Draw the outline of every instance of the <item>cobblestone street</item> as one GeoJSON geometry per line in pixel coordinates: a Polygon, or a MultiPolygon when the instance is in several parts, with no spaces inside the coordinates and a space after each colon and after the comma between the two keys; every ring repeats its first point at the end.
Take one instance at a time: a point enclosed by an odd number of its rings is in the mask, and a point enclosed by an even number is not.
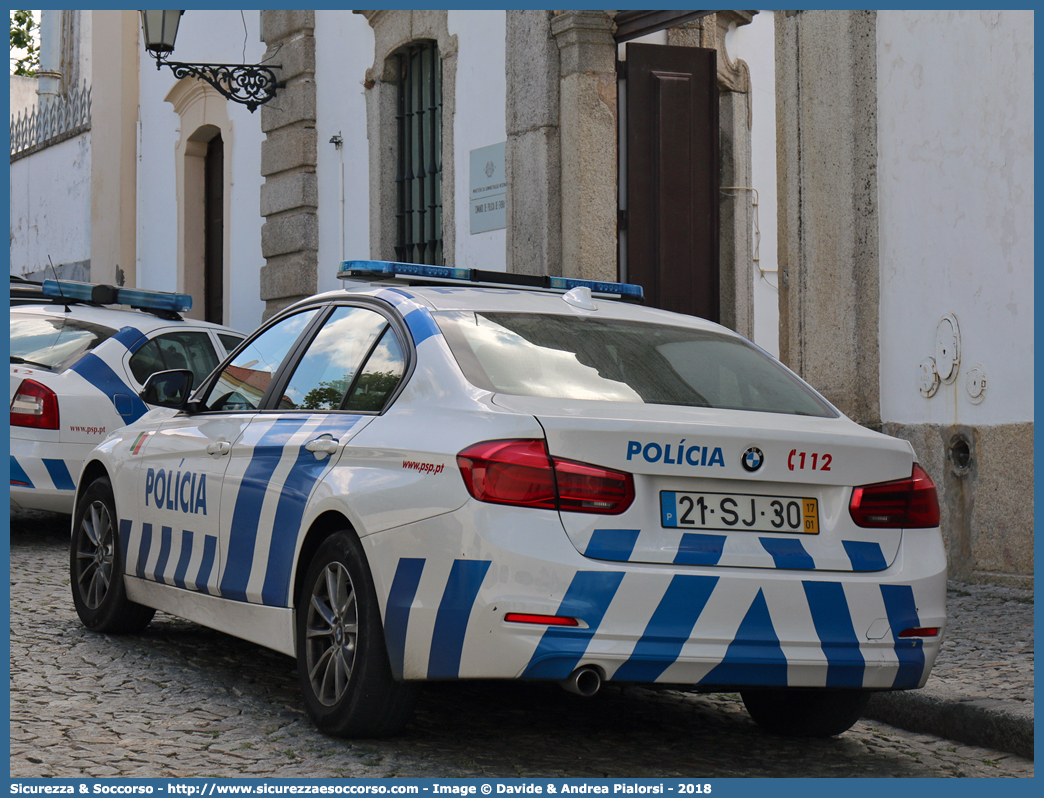
{"type": "Polygon", "coordinates": [[[78,623],[69,593],[66,519],[12,520],[11,545],[11,777],[389,777],[787,777],[1005,777],[1033,775],[1033,763],[1016,756],[905,731],[865,719],[840,739],[795,741],[766,736],[752,724],[736,696],[698,696],[677,692],[608,686],[591,700],[568,694],[555,685],[516,683],[448,683],[427,685],[414,720],[403,736],[383,741],[345,741],[325,737],[313,728],[300,701],[292,659],[161,613],[142,635],[121,637],[89,633],[78,623]]]}

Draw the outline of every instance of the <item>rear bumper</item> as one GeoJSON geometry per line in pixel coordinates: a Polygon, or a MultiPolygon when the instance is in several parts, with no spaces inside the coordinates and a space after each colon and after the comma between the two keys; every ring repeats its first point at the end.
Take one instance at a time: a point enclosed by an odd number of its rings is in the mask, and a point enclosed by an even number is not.
{"type": "Polygon", "coordinates": [[[903,689],[923,686],[938,653],[945,625],[945,551],[938,529],[905,532],[898,554],[886,570],[866,573],[608,562],[584,557],[569,543],[556,513],[495,506],[471,501],[458,511],[363,538],[384,614],[386,638],[393,669],[405,679],[486,678],[565,679],[577,666],[597,666],[607,680],[691,684],[712,687],[774,686],[903,689]],[[560,627],[506,622],[508,611],[578,618],[579,627],[560,627]],[[940,627],[935,638],[898,638],[903,628],[940,627]]]}
{"type": "Polygon", "coordinates": [[[75,487],[87,455],[94,447],[90,444],[72,444],[52,442],[44,442],[12,437],[11,442],[10,469],[10,499],[12,507],[50,511],[71,514],[74,508],[75,487]]]}

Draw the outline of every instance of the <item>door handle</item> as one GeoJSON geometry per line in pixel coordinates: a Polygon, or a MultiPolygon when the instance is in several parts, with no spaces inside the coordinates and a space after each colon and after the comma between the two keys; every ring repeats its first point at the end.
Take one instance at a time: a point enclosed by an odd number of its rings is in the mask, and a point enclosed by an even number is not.
{"type": "Polygon", "coordinates": [[[231,448],[231,444],[223,438],[219,438],[219,439],[207,445],[206,450],[207,453],[213,455],[224,455],[228,454],[231,448]]]}
{"type": "Polygon", "coordinates": [[[339,442],[331,437],[324,436],[309,442],[305,444],[305,449],[314,454],[319,460],[326,456],[335,454],[340,451],[341,446],[339,442]]]}

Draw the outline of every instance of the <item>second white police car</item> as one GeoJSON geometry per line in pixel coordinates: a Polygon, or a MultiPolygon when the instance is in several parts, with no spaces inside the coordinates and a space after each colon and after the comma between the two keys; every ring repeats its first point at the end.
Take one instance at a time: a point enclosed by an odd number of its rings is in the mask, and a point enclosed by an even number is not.
{"type": "Polygon", "coordinates": [[[85,458],[108,433],[143,416],[150,408],[137,396],[149,376],[158,371],[186,367],[201,381],[245,338],[241,333],[217,324],[183,318],[181,313],[191,309],[192,298],[187,295],[62,280],[46,280],[43,284],[11,282],[31,290],[13,294],[10,315],[10,500],[12,508],[44,510],[69,514],[74,511],[75,487],[85,458]]]}
{"type": "Polygon", "coordinates": [[[641,295],[635,286],[365,261],[345,262],[339,276],[370,281],[302,301],[268,322],[193,392],[188,372],[157,373],[144,388],[143,401],[164,406],[108,437],[89,458],[79,483],[70,562],[75,607],[87,628],[110,632],[143,629],[157,608],[296,657],[306,708],[322,730],[344,736],[393,734],[408,721],[419,681],[440,679],[542,679],[590,696],[606,681],[669,684],[707,692],[740,691],[752,718],[773,732],[811,736],[839,734],[856,722],[871,691],[917,688],[927,680],[944,632],[946,563],[935,488],[907,443],[862,428],[846,418],[792,372],[736,334],[709,322],[615,300],[641,295]]]}

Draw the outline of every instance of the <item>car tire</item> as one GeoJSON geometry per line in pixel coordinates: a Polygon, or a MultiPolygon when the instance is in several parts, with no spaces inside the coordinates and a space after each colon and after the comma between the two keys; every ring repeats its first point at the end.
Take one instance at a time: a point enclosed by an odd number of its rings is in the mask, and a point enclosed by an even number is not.
{"type": "Polygon", "coordinates": [[[296,643],[299,682],[308,712],[320,730],[335,736],[359,738],[388,736],[401,731],[411,717],[418,690],[417,685],[395,680],[392,674],[386,649],[379,607],[368,563],[358,538],[349,531],[332,534],[318,549],[309,566],[297,606],[296,643]]]}
{"type": "Polygon", "coordinates": [[[808,690],[794,689],[754,690],[740,692],[746,708],[755,723],[770,733],[790,737],[826,737],[838,735],[848,730],[859,720],[870,696],[870,692],[861,690],[823,689],[808,690]]]}
{"type": "Polygon", "coordinates": [[[154,609],[133,602],[127,596],[124,580],[124,561],[111,483],[107,477],[100,477],[93,482],[82,495],[76,507],[70,551],[70,578],[75,608],[82,623],[92,631],[111,633],[131,633],[140,631],[148,625],[155,613],[154,609]]]}

